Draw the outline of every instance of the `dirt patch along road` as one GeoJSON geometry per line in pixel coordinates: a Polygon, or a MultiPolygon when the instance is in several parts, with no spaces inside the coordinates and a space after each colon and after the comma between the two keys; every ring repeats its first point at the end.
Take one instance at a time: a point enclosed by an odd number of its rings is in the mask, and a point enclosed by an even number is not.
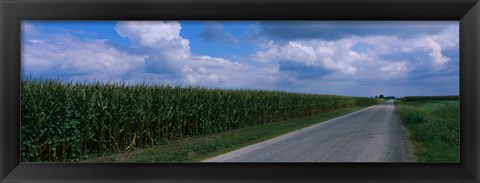
{"type": "Polygon", "coordinates": [[[205,160],[202,162],[411,162],[415,161],[412,150],[412,147],[408,140],[405,129],[401,124],[401,120],[398,112],[392,100],[387,102],[364,109],[289,133],[280,136],[269,140],[248,146],[222,155],[205,160]]]}

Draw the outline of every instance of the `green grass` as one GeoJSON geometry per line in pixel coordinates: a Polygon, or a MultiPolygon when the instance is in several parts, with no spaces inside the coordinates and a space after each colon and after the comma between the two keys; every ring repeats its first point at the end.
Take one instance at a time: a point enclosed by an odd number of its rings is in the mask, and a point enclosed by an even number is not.
{"type": "Polygon", "coordinates": [[[402,98],[402,100],[407,101],[417,101],[434,100],[459,100],[459,96],[457,95],[452,95],[448,96],[406,96],[402,98]]]}
{"type": "Polygon", "coordinates": [[[410,139],[413,143],[415,147],[415,153],[418,162],[437,163],[458,163],[460,160],[459,135],[459,100],[426,100],[404,101],[399,100],[395,102],[399,108],[403,123],[409,132],[410,139]]]}
{"type": "Polygon", "coordinates": [[[199,137],[192,137],[180,140],[172,141],[156,147],[139,149],[126,153],[121,153],[88,160],[84,162],[196,162],[240,148],[246,146],[259,142],[318,123],[364,108],[365,107],[353,107],[305,117],[254,126],[247,127],[223,133],[199,137]]]}

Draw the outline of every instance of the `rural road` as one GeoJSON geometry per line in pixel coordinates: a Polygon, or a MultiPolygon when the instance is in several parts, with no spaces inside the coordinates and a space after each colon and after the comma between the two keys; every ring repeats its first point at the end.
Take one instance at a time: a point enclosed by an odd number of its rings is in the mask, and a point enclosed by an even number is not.
{"type": "Polygon", "coordinates": [[[408,141],[405,128],[401,125],[401,120],[398,112],[392,100],[386,102],[320,123],[255,144],[218,156],[202,161],[205,162],[411,162],[415,161],[412,151],[413,147],[408,141]]]}

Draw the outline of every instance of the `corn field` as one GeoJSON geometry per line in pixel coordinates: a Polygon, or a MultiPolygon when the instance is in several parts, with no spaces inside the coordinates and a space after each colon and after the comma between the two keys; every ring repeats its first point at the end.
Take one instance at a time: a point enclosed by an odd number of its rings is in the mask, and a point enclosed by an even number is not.
{"type": "Polygon", "coordinates": [[[167,141],[189,137],[218,133],[244,127],[306,116],[348,107],[372,105],[377,103],[377,99],[326,95],[300,94],[275,91],[245,90],[232,90],[210,89],[198,87],[177,87],[165,85],[152,86],[140,85],[89,83],[64,83],[54,80],[23,80],[21,86],[21,162],[71,162],[109,154],[128,151],[137,148],[149,147],[161,144],[167,141]]]}

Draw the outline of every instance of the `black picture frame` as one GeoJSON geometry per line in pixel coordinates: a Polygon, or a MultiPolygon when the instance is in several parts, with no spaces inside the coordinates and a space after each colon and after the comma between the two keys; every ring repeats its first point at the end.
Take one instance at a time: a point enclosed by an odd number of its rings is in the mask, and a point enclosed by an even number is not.
{"type": "Polygon", "coordinates": [[[479,149],[480,63],[480,5],[478,0],[157,0],[113,0],[0,0],[0,57],[0,182],[479,182],[480,168],[479,149]],[[458,20],[460,24],[460,80],[461,162],[452,164],[382,163],[159,163],[20,163],[20,54],[21,50],[20,39],[20,20],[163,20],[458,20]]]}

